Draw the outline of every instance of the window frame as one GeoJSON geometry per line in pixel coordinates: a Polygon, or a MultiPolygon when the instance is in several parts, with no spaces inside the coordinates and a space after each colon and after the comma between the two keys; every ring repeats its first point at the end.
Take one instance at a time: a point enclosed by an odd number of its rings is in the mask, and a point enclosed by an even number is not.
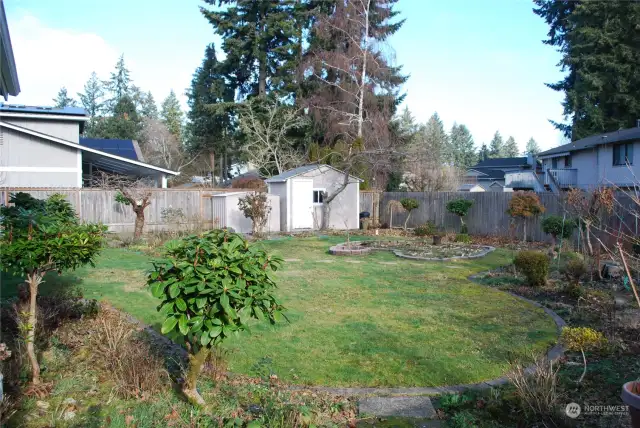
{"type": "Polygon", "coordinates": [[[551,169],[558,169],[558,159],[557,157],[553,157],[551,160],[551,169]]]}
{"type": "Polygon", "coordinates": [[[623,143],[619,144],[615,144],[612,149],[612,162],[613,166],[620,166],[633,165],[633,143],[623,143]],[[622,150],[624,150],[624,156],[623,154],[624,161],[620,162],[620,155],[622,150]],[[619,154],[616,157],[616,151],[619,154]]]}
{"type": "Polygon", "coordinates": [[[564,157],[564,167],[567,168],[572,168],[572,158],[570,154],[564,157]]]}
{"type": "Polygon", "coordinates": [[[319,206],[323,205],[323,197],[324,199],[323,193],[327,192],[326,191],[326,188],[313,188],[312,191],[312,201],[313,205],[319,206]],[[316,192],[319,192],[318,196],[318,200],[321,202],[316,202],[316,197],[315,199],[316,192]],[[319,200],[322,198],[322,201],[319,200]]]}

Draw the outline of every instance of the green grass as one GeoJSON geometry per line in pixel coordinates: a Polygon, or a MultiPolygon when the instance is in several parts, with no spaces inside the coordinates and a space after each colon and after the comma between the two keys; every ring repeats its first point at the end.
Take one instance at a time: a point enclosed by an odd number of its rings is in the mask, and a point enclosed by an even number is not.
{"type": "MultiPolygon", "coordinates": [[[[270,369],[282,379],[292,383],[337,386],[435,386],[477,382],[501,376],[508,369],[508,359],[530,357],[533,352],[542,353],[556,338],[555,324],[543,311],[499,291],[477,285],[466,279],[469,275],[507,263],[509,253],[498,250],[481,259],[451,262],[416,262],[397,258],[387,251],[356,258],[330,256],[327,251],[330,244],[344,240],[338,236],[326,239],[308,238],[258,243],[272,252],[290,260],[276,274],[280,296],[287,307],[291,323],[272,327],[256,324],[250,334],[242,335],[226,344],[231,351],[229,370],[250,375],[256,363],[265,357],[270,359],[270,369]]],[[[43,286],[43,292],[62,285],[77,285],[83,289],[86,297],[103,300],[158,328],[162,319],[156,312],[157,302],[144,287],[144,271],[150,267],[150,258],[141,253],[117,249],[105,249],[95,269],[85,268],[61,277],[51,276],[43,286]]],[[[15,281],[5,280],[2,286],[3,298],[15,292],[15,281]]]]}

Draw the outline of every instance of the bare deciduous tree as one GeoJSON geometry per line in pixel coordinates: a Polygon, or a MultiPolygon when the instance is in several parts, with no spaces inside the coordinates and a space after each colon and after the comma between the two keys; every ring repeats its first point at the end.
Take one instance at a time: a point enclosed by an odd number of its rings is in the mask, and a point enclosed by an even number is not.
{"type": "Polygon", "coordinates": [[[375,175],[376,171],[389,165],[389,159],[393,149],[389,135],[390,108],[381,104],[392,98],[380,82],[391,75],[393,70],[389,65],[383,51],[375,42],[370,16],[374,10],[377,20],[383,22],[391,18],[390,9],[384,0],[345,0],[337,2],[332,14],[319,16],[312,30],[319,40],[310,50],[303,65],[312,82],[317,82],[321,89],[311,93],[303,102],[315,118],[315,123],[323,123],[325,144],[331,147],[341,147],[326,156],[332,159],[332,164],[344,171],[342,183],[330,193],[326,191],[323,197],[322,229],[328,228],[330,204],[347,186],[354,169],[363,166],[375,175]]]}
{"type": "Polygon", "coordinates": [[[295,147],[294,143],[289,137],[290,131],[305,127],[308,122],[308,118],[302,115],[300,110],[281,104],[274,100],[259,99],[247,100],[239,116],[239,124],[247,139],[247,143],[243,149],[247,159],[261,171],[275,171],[279,174],[289,169],[297,167],[304,163],[305,157],[303,153],[295,147]]]}
{"type": "Polygon", "coordinates": [[[176,171],[180,171],[197,160],[199,153],[189,154],[182,143],[175,135],[171,133],[167,125],[159,120],[149,118],[145,118],[143,124],[141,149],[146,161],[151,164],[176,171]]]}
{"type": "Polygon", "coordinates": [[[145,222],[145,209],[151,204],[152,190],[154,186],[150,179],[142,178],[135,178],[126,176],[110,174],[102,172],[93,177],[93,187],[98,187],[104,189],[117,190],[115,201],[121,203],[131,206],[135,215],[134,238],[139,239],[142,235],[145,222]]]}

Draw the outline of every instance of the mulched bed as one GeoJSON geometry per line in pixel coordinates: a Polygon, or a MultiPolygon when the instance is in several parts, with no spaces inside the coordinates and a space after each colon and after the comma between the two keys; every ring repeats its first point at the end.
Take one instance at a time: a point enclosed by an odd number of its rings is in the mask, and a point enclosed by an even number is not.
{"type": "Polygon", "coordinates": [[[470,257],[477,256],[487,249],[484,247],[460,243],[445,243],[438,245],[434,245],[425,240],[376,240],[374,241],[366,241],[361,244],[364,246],[379,250],[400,250],[403,254],[414,257],[439,259],[441,258],[470,257]]]}

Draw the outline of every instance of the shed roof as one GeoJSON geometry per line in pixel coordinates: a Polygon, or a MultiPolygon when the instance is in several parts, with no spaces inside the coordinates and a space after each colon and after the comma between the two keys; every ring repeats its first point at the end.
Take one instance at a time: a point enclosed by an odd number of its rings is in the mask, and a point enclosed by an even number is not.
{"type": "Polygon", "coordinates": [[[640,139],[640,127],[635,127],[587,137],[537,154],[539,158],[550,157],[555,157],[552,155],[563,155],[568,152],[589,149],[603,144],[621,142],[640,139]]]}
{"type": "Polygon", "coordinates": [[[105,139],[88,138],[80,137],[80,144],[83,146],[93,148],[108,153],[133,160],[145,161],[142,157],[136,142],[133,140],[105,139]]]}
{"type": "MultiPolygon", "coordinates": [[[[289,170],[265,180],[267,183],[284,182],[291,178],[295,177],[314,170],[324,168],[328,168],[343,174],[344,172],[337,169],[329,165],[325,164],[309,164],[311,165],[306,165],[289,170]]],[[[363,180],[354,176],[350,175],[348,176],[361,183],[363,180]]]]}

